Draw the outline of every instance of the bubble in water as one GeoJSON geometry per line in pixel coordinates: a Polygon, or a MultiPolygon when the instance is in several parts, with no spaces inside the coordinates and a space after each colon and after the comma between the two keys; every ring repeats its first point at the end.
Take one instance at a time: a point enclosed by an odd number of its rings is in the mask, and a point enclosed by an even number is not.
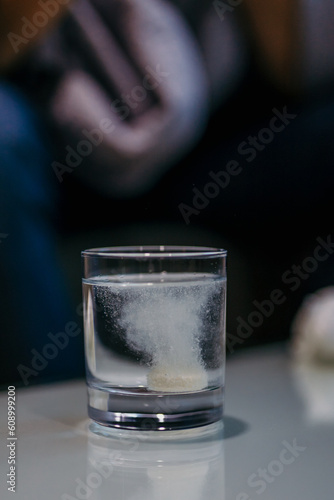
{"type": "Polygon", "coordinates": [[[218,282],[210,281],[188,281],[182,282],[179,277],[178,282],[162,281],[149,283],[138,283],[134,286],[123,285],[112,289],[112,298],[108,291],[109,287],[103,287],[103,303],[107,313],[124,333],[126,343],[129,349],[140,354],[142,358],[146,359],[151,368],[147,376],[148,389],[165,392],[179,392],[201,390],[208,386],[208,377],[203,364],[200,345],[203,334],[203,317],[207,314],[210,297],[217,291],[218,282]],[[111,307],[117,305],[117,313],[111,307]]]}

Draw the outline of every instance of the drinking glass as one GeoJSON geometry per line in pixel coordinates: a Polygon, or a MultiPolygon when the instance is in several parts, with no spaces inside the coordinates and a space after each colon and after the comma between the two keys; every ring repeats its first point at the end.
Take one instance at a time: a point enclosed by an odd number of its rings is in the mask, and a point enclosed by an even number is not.
{"type": "Polygon", "coordinates": [[[112,247],[89,249],[82,252],[85,350],[88,397],[88,414],[93,421],[104,426],[155,431],[188,429],[217,422],[222,419],[224,394],[225,350],[226,250],[204,247],[157,246],[139,246],[135,247],[112,247]]]}

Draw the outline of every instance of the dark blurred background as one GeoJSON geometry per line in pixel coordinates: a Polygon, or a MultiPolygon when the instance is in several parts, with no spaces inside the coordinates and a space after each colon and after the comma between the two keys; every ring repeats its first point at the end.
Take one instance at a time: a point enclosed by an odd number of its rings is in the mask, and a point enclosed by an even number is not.
{"type": "Polygon", "coordinates": [[[334,6],[330,1],[320,1],[315,13],[312,1],[248,1],[235,2],[78,0],[67,5],[48,0],[43,3],[19,1],[14,9],[4,3],[1,25],[0,142],[0,230],[1,384],[31,384],[83,376],[84,372],[80,250],[97,246],[163,244],[213,246],[228,249],[227,352],[291,338],[291,323],[306,294],[334,283],[333,239],[334,138],[334,37],[332,29],[334,6]],[[46,349],[58,333],[64,344],[46,349]]]}

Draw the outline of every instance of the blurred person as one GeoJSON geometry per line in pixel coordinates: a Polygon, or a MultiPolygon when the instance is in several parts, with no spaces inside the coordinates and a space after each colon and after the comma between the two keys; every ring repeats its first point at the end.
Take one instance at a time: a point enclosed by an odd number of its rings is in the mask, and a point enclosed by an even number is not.
{"type": "MultiPolygon", "coordinates": [[[[228,320],[231,352],[242,346],[286,338],[292,318],[305,292],[334,282],[331,248],[332,213],[334,101],[332,87],[334,69],[332,24],[334,8],[330,1],[319,2],[315,13],[311,0],[299,2],[278,1],[206,2],[199,4],[189,0],[169,2],[101,1],[76,1],[71,11],[50,34],[38,33],[33,43],[19,45],[26,57],[6,71],[5,103],[15,86],[30,100],[40,121],[39,128],[28,125],[36,120],[16,92],[12,103],[17,103],[19,127],[2,136],[1,152],[11,146],[12,160],[3,164],[3,213],[11,214],[12,220],[0,227],[8,235],[2,244],[1,274],[7,272],[6,281],[16,293],[24,289],[22,276],[26,276],[28,260],[23,252],[29,250],[31,258],[30,270],[36,290],[27,289],[19,298],[5,294],[3,317],[8,320],[2,339],[12,338],[17,346],[25,339],[25,351],[16,355],[12,377],[20,361],[31,367],[31,349],[38,353],[50,340],[49,332],[62,332],[69,321],[81,321],[67,297],[66,283],[59,281],[60,267],[55,254],[57,230],[67,237],[105,227],[112,243],[120,243],[121,225],[141,228],[148,222],[162,225],[157,234],[128,234],[125,239],[134,243],[174,243],[188,241],[198,244],[230,243],[238,248],[247,268],[231,286],[228,320]],[[76,150],[81,140],[89,140],[94,147],[89,155],[71,158],[72,165],[58,158],[76,150]],[[318,268],[308,272],[301,266],[318,245],[319,236],[324,243],[318,268]],[[113,134],[101,129],[102,119],[114,120],[113,134]],[[35,190],[24,189],[20,169],[30,178],[35,190]],[[23,265],[14,282],[9,261],[23,265]],[[163,229],[172,221],[180,229],[172,235],[163,229]],[[202,234],[197,228],[211,229],[218,237],[202,234]],[[34,136],[36,142],[23,138],[18,130],[34,136]],[[130,92],[136,88],[142,89],[135,100],[130,92]],[[149,91],[143,94],[143,81],[149,82],[149,91]],[[274,304],[273,290],[282,292],[274,304]],[[29,315],[14,313],[27,307],[29,315]],[[36,145],[24,153],[23,145],[36,145]],[[47,275],[49,293],[45,293],[47,275]],[[103,46],[104,35],[109,42],[103,46]]],[[[79,334],[61,353],[73,362],[73,373],[79,374],[81,352],[78,347],[79,334]]],[[[71,376],[58,358],[47,363],[55,376],[71,376]]],[[[14,105],[2,115],[1,135],[15,114],[14,105]]],[[[47,378],[47,368],[28,379],[32,382],[47,378]]]]}
{"type": "Polygon", "coordinates": [[[15,84],[9,81],[8,76],[13,65],[17,64],[17,58],[8,38],[8,33],[21,33],[22,20],[31,18],[38,6],[38,2],[16,2],[1,2],[1,61],[2,77],[0,85],[0,202],[1,262],[0,266],[1,358],[0,383],[16,383],[28,385],[43,381],[73,377],[83,373],[83,355],[81,329],[81,322],[73,309],[56,253],[56,236],[53,227],[57,212],[57,195],[47,170],[51,159],[51,140],[40,117],[33,104],[15,84]]]}

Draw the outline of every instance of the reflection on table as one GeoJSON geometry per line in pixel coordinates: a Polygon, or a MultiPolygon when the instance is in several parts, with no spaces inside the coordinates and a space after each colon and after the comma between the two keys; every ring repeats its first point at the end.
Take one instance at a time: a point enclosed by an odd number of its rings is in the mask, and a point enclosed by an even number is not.
{"type": "Polygon", "coordinates": [[[225,500],[224,456],[223,447],[222,430],[220,426],[210,434],[201,432],[196,437],[186,433],[183,438],[160,438],[152,435],[157,433],[123,432],[119,431],[112,433],[104,432],[100,426],[91,425],[88,430],[87,469],[86,485],[78,485],[77,497],[81,487],[82,493],[90,494],[93,500],[103,500],[110,497],[119,500],[191,500],[225,500]]]}

